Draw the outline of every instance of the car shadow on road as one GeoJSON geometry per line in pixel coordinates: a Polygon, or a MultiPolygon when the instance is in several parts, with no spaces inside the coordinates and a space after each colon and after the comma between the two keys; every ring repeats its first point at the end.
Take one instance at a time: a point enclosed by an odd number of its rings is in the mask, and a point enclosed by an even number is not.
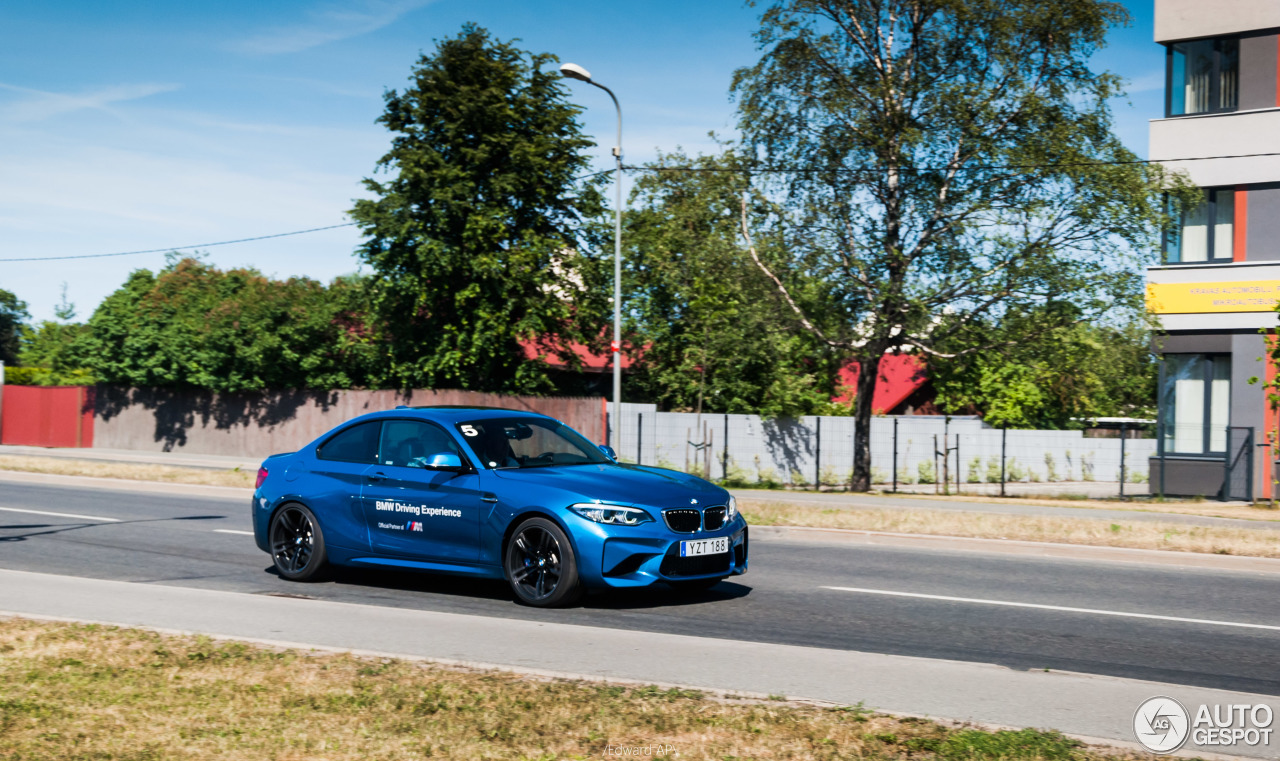
{"type": "Polygon", "coordinates": [[[663,584],[643,588],[603,590],[587,595],[580,606],[591,609],[616,610],[637,610],[653,608],[665,608],[709,604],[745,598],[753,591],[751,587],[730,581],[723,581],[713,587],[703,590],[674,589],[663,584]]]}
{"type": "MultiPolygon", "coordinates": [[[[480,579],[428,572],[331,566],[326,582],[347,590],[364,588],[503,602],[519,607],[506,580],[480,579]]],[[[647,588],[598,590],[586,594],[572,607],[587,610],[634,610],[707,604],[743,598],[751,593],[751,587],[729,581],[723,581],[710,589],[697,591],[673,589],[663,584],[647,588]]],[[[273,564],[263,569],[267,573],[282,579],[273,564]]],[[[305,594],[309,584],[297,586],[298,594],[305,594]]]]}

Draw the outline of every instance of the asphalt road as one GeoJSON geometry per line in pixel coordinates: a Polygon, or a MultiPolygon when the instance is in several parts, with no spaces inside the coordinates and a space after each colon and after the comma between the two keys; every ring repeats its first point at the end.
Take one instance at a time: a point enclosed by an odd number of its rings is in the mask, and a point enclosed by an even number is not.
{"type": "Polygon", "coordinates": [[[0,568],[85,577],[316,599],[642,631],[998,664],[1024,670],[1054,669],[1280,696],[1280,617],[1277,613],[1280,575],[884,546],[850,546],[810,541],[752,539],[751,572],[701,595],[679,596],[665,589],[594,596],[578,609],[538,611],[514,605],[504,584],[416,574],[348,570],[327,583],[305,585],[286,582],[273,575],[268,559],[243,532],[250,531],[248,501],[195,496],[175,488],[175,497],[157,493],[5,482],[0,490],[0,568]],[[993,601],[1076,610],[997,605],[993,601]]]}

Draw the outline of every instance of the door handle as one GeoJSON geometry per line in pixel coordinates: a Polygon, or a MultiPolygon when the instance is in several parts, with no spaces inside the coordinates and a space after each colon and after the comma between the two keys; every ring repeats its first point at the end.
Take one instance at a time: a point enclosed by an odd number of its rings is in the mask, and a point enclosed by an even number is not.
{"type": "Polygon", "coordinates": [[[481,501],[489,503],[497,503],[499,499],[495,496],[491,495],[485,495],[481,497],[481,501]]]}
{"type": "Polygon", "coordinates": [[[386,479],[387,477],[384,473],[380,472],[376,472],[367,475],[368,480],[373,481],[378,481],[386,479]]]}

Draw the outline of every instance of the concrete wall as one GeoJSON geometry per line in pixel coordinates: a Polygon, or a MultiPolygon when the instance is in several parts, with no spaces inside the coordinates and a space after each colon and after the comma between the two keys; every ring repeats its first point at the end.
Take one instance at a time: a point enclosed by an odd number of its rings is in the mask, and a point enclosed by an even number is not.
{"type": "Polygon", "coordinates": [[[602,398],[550,398],[509,396],[462,391],[391,391],[385,390],[289,391],[254,394],[222,395],[194,390],[126,389],[98,386],[94,406],[94,446],[99,447],[261,457],[272,453],[295,451],[343,421],[373,411],[391,409],[399,405],[457,405],[502,407],[540,412],[561,419],[593,441],[604,442],[604,414],[602,398]]]}
{"type": "MultiPolygon", "coordinates": [[[[740,479],[812,484],[817,478],[830,483],[847,483],[852,469],[854,439],[852,417],[833,417],[767,420],[754,415],[662,413],[641,405],[624,405],[619,456],[628,461],[687,470],[704,469],[709,461],[711,478],[723,478],[727,453],[729,473],[740,479]]],[[[1045,481],[1087,480],[1118,481],[1120,439],[1084,438],[1081,431],[1040,431],[1010,430],[1007,437],[1008,470],[1023,469],[1026,479],[1045,481]]],[[[897,465],[899,472],[913,481],[919,479],[922,464],[934,462],[935,436],[940,450],[944,434],[949,438],[951,478],[959,461],[962,482],[968,482],[974,458],[978,459],[976,476],[984,482],[990,466],[998,472],[1002,432],[973,417],[945,419],[931,416],[898,416],[897,421],[897,465]]],[[[893,474],[895,448],[893,416],[873,418],[871,436],[872,465],[878,480],[888,482],[893,474]]],[[[1148,457],[1156,451],[1154,438],[1126,440],[1126,462],[1130,474],[1146,475],[1148,457]]]]}
{"type": "Polygon", "coordinates": [[[1241,33],[1250,31],[1280,27],[1280,3],[1275,0],[1155,0],[1154,38],[1156,42],[1162,42],[1241,33]]]}

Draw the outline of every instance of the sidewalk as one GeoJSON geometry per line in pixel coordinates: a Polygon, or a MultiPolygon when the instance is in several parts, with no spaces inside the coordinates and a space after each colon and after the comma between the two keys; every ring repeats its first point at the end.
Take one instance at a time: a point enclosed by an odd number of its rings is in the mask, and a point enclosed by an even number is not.
{"type": "Polygon", "coordinates": [[[0,445],[0,456],[34,456],[73,460],[138,464],[154,464],[178,467],[217,470],[256,470],[261,463],[260,459],[247,457],[211,455],[174,452],[97,448],[51,448],[24,446],[0,445]]]}

